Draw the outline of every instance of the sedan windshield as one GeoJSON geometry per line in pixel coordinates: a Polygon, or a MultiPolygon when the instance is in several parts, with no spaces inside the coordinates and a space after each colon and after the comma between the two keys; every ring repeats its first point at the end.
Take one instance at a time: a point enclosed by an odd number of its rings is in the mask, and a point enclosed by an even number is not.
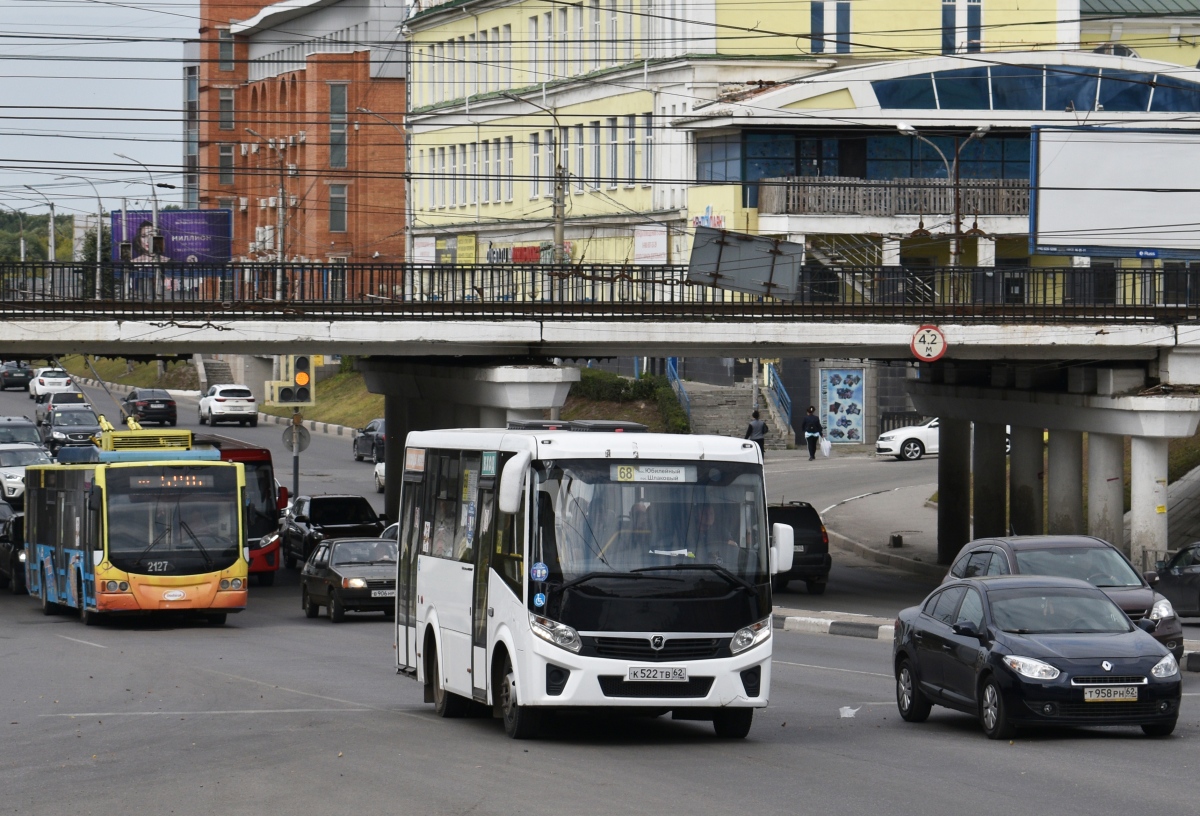
{"type": "Polygon", "coordinates": [[[33,464],[51,463],[51,459],[45,452],[39,449],[28,449],[24,450],[16,450],[0,451],[0,467],[23,467],[33,464]]]}
{"type": "Polygon", "coordinates": [[[342,566],[356,564],[380,564],[395,563],[397,559],[398,545],[396,541],[381,539],[375,539],[366,541],[354,540],[335,542],[332,549],[331,564],[335,566],[342,566]]]}
{"type": "Polygon", "coordinates": [[[57,426],[94,426],[98,425],[98,420],[96,415],[89,411],[64,411],[60,412],[55,412],[53,416],[53,424],[57,426]]]}
{"type": "Polygon", "coordinates": [[[989,591],[988,596],[994,625],[1007,632],[1025,634],[1102,633],[1125,633],[1133,628],[1128,618],[1114,602],[1101,592],[1084,589],[1038,588],[989,591]]]}
{"type": "Polygon", "coordinates": [[[36,429],[31,425],[18,426],[0,427],[0,443],[8,443],[29,442],[41,444],[42,440],[36,429]]]}
{"type": "Polygon", "coordinates": [[[768,565],[765,514],[761,469],[754,465],[724,462],[702,462],[582,460],[549,462],[539,465],[536,515],[537,531],[535,560],[546,564],[549,581],[572,582],[590,575],[625,574],[711,567],[753,585],[764,582],[768,565]]]}
{"type": "Polygon", "coordinates": [[[1020,572],[1024,574],[1052,576],[1084,580],[1098,587],[1116,587],[1125,588],[1142,586],[1141,578],[1117,551],[1107,546],[1052,548],[1037,550],[1016,550],[1015,554],[1020,572]]]}

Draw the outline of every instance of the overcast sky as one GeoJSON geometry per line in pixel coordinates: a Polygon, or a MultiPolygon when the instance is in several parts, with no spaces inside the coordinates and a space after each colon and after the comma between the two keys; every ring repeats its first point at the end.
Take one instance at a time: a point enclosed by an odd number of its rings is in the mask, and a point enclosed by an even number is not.
{"type": "Polygon", "coordinates": [[[158,189],[160,205],[182,202],[182,40],[198,36],[198,4],[189,0],[110,2],[103,0],[0,0],[0,204],[45,213],[45,200],[23,186],[30,185],[53,199],[60,214],[96,212],[96,196],[85,181],[54,179],[63,174],[81,175],[96,184],[107,209],[121,207],[121,197],[128,197],[130,208],[148,208],[150,186],[147,172],[113,153],[122,153],[149,166],[157,181],[177,185],[178,190],[158,189]]]}

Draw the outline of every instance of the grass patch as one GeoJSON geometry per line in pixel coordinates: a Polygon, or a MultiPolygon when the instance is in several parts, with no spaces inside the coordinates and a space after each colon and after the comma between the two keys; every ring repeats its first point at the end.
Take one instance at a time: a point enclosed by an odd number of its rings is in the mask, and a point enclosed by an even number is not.
{"type": "Polygon", "coordinates": [[[572,385],[567,402],[561,414],[562,419],[603,419],[636,421],[647,425],[651,432],[690,434],[688,419],[666,377],[659,375],[645,375],[637,379],[626,378],[601,369],[580,369],[581,379],[572,385]]]}
{"type": "Polygon", "coordinates": [[[165,375],[159,378],[157,361],[145,363],[131,363],[119,358],[92,358],[90,368],[82,355],[67,355],[58,359],[68,373],[78,377],[93,378],[92,366],[102,381],[141,388],[153,387],[177,390],[199,390],[198,375],[191,361],[186,359],[166,361],[165,375]]]}
{"type": "MultiPolygon", "coordinates": [[[[369,421],[384,416],[384,395],[368,393],[361,373],[351,371],[339,373],[318,383],[316,388],[317,400],[315,407],[300,409],[305,419],[357,428],[364,427],[369,421]]],[[[263,407],[259,409],[264,413],[283,417],[292,415],[293,409],[280,407],[263,407]]]]}

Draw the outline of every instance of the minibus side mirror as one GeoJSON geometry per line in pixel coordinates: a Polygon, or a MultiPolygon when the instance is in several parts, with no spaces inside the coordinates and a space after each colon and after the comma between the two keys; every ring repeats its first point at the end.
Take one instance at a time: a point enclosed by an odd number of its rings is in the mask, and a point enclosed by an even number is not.
{"type": "Polygon", "coordinates": [[[525,475],[531,460],[531,454],[527,451],[521,451],[512,456],[503,468],[498,495],[498,504],[500,512],[508,514],[516,514],[520,508],[525,475]]]}
{"type": "Polygon", "coordinates": [[[780,523],[772,524],[771,565],[771,575],[788,573],[792,569],[793,559],[794,531],[790,525],[780,523]]]}

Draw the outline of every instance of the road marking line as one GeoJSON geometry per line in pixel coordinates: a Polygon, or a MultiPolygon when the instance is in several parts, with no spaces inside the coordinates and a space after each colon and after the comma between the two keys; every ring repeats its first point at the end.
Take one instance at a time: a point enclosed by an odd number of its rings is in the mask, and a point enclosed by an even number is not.
{"type": "Polygon", "coordinates": [[[109,647],[100,644],[63,635],[57,634],[58,637],[80,644],[92,646],[98,648],[105,649],[109,647]]]}
{"type": "Polygon", "coordinates": [[[77,718],[131,716],[135,717],[154,716],[187,716],[210,715],[242,715],[267,714],[324,713],[364,712],[372,712],[376,709],[364,708],[324,708],[322,709],[266,709],[244,710],[186,711],[128,711],[61,713],[37,715],[41,717],[77,718]]]}
{"type": "MultiPolygon", "coordinates": [[[[231,679],[247,682],[286,692],[333,702],[345,704],[351,706],[362,706],[366,705],[358,701],[352,701],[299,690],[264,681],[197,666],[197,670],[214,674],[231,679]]],[[[425,715],[411,711],[366,706],[370,710],[390,713],[425,720],[429,720],[425,715]]]]}
{"type": "Polygon", "coordinates": [[[773,660],[772,663],[805,668],[857,674],[881,677],[892,679],[892,675],[880,673],[856,670],[810,664],[806,664],[777,660],[773,660]]]}
{"type": "MultiPolygon", "coordinates": [[[[871,496],[884,494],[890,492],[895,492],[902,489],[907,489],[911,487],[926,487],[930,485],[920,484],[916,485],[910,485],[894,488],[869,492],[850,497],[835,503],[820,511],[821,516],[835,508],[843,504],[853,501],[871,496]]],[[[929,483],[932,485],[936,487],[936,483],[929,483]]]]}

